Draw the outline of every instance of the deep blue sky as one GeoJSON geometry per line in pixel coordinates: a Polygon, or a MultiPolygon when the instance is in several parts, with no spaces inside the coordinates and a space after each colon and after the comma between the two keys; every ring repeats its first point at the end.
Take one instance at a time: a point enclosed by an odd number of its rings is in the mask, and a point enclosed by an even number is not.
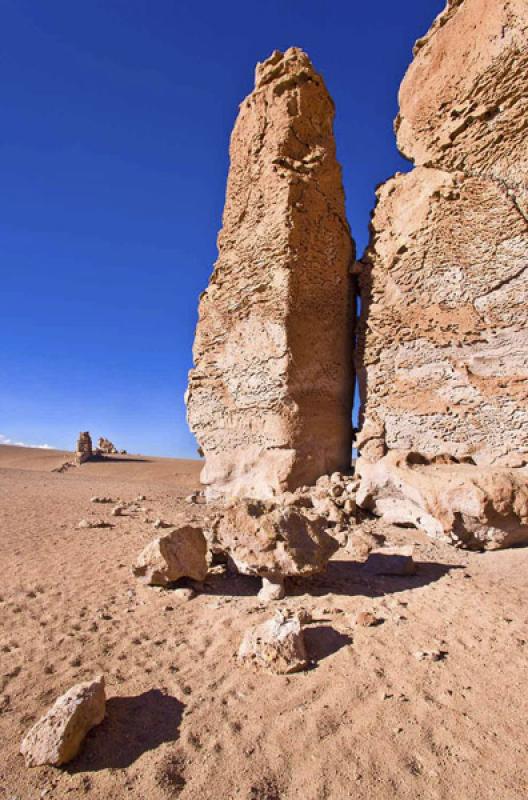
{"type": "Polygon", "coordinates": [[[305,49],[324,78],[337,106],[335,130],[339,157],[343,167],[349,219],[360,254],[365,245],[375,186],[396,171],[410,168],[396,151],[391,123],[397,111],[397,88],[411,57],[412,46],[444,5],[444,0],[379,0],[375,3],[303,0],[232,1],[98,0],[82,3],[69,0],[0,0],[1,37],[0,134],[0,250],[3,300],[0,321],[0,434],[14,440],[72,449],[79,429],[105,435],[132,452],[180,456],[195,456],[195,443],[185,424],[183,397],[191,356],[198,295],[205,286],[215,258],[228,166],[228,139],[241,100],[252,90],[255,63],[294,44],[305,49]]]}

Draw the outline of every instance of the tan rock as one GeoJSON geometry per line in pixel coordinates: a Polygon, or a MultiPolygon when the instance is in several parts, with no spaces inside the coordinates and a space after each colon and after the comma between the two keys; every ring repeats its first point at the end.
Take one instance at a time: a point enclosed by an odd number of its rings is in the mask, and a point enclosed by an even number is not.
{"type": "Polygon", "coordinates": [[[181,578],[186,577],[199,581],[203,581],[207,574],[207,547],[205,538],[201,528],[194,524],[182,523],[174,530],[155,539],[146,546],[139,556],[133,570],[134,575],[146,584],[164,586],[181,578]]]}
{"type": "Polygon", "coordinates": [[[416,54],[400,89],[400,113],[397,121],[398,145],[417,165],[409,174],[395,176],[378,190],[370,246],[359,270],[362,298],[357,364],[363,399],[363,424],[357,442],[362,458],[375,462],[389,449],[414,450],[430,458],[442,453],[488,465],[505,456],[528,457],[528,204],[527,199],[528,139],[526,135],[528,64],[528,7],[524,0],[497,3],[493,0],[451,0],[426,37],[417,44],[416,54]]]}
{"type": "Polygon", "coordinates": [[[289,617],[283,612],[279,611],[273,618],[248,630],[244,636],[238,652],[238,659],[241,663],[278,674],[286,674],[301,671],[309,665],[304,640],[301,620],[296,616],[289,617]]]}
{"type": "Polygon", "coordinates": [[[337,550],[337,544],[326,531],[327,520],[310,511],[289,506],[284,508],[270,502],[241,500],[233,503],[212,523],[213,530],[211,536],[214,546],[228,553],[239,572],[263,577],[275,583],[286,576],[310,575],[324,570],[330,557],[337,550]]]}
{"type": "Polygon", "coordinates": [[[495,467],[479,467],[468,464],[429,464],[409,453],[392,451],[374,465],[359,459],[357,467],[362,479],[356,498],[362,507],[382,517],[388,523],[417,526],[433,538],[439,538],[468,549],[495,549],[528,543],[528,474],[526,470],[495,467]]]}
{"type": "Polygon", "coordinates": [[[117,454],[118,451],[114,444],[108,439],[104,437],[100,437],[98,441],[98,451],[102,454],[117,454]]]}
{"type": "Polygon", "coordinates": [[[189,423],[207,459],[201,477],[209,498],[219,495],[266,498],[314,482],[322,473],[349,468],[351,447],[352,331],[349,267],[353,249],[345,213],[340,168],[336,160],[332,124],[335,109],[322,80],[303,51],[293,47],[283,54],[277,52],[257,67],[255,91],[244,100],[231,138],[231,161],[218,257],[210,283],[201,299],[187,400],[189,423]]]}
{"type": "Polygon", "coordinates": [[[48,764],[54,766],[59,766],[72,760],[77,754],[86,735],[91,728],[101,723],[105,715],[105,700],[104,678],[100,676],[93,680],[78,684],[56,700],[51,708],[30,730],[21,743],[20,752],[24,755],[26,766],[33,767],[48,764]]]}
{"type": "Polygon", "coordinates": [[[93,457],[92,441],[89,432],[85,431],[80,433],[77,441],[76,450],[76,459],[77,463],[81,464],[87,461],[93,457]]]}

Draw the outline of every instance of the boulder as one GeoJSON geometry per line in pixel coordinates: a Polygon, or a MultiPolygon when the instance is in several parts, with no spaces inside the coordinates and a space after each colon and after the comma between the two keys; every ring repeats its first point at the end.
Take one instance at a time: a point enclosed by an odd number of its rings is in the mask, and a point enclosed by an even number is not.
{"type": "Polygon", "coordinates": [[[297,672],[306,668],[309,662],[306,650],[301,619],[297,616],[288,617],[284,611],[279,611],[273,618],[248,630],[244,636],[238,651],[238,660],[243,664],[248,665],[277,674],[285,674],[297,672]]]}
{"type": "Polygon", "coordinates": [[[133,574],[145,584],[164,586],[183,577],[187,577],[197,581],[203,581],[207,574],[207,543],[200,526],[190,523],[183,523],[174,530],[151,541],[140,554],[133,569],[133,574]]]}
{"type": "Polygon", "coordinates": [[[72,760],[77,754],[86,735],[91,728],[101,723],[105,715],[106,702],[103,675],[92,680],[77,684],[56,700],[51,708],[30,730],[21,743],[20,752],[24,755],[26,766],[31,767],[45,765],[59,766],[72,760]]]}
{"type": "Polygon", "coordinates": [[[425,531],[428,535],[468,549],[495,549],[528,543],[528,470],[478,466],[467,464],[429,462],[416,454],[393,450],[375,464],[358,459],[357,470],[361,478],[356,500],[361,507],[383,518],[386,522],[401,525],[412,525],[425,531]]]}
{"type": "Polygon", "coordinates": [[[93,452],[92,441],[89,431],[79,433],[76,448],[76,460],[79,465],[89,460],[93,457],[93,452]]]}
{"type": "Polygon", "coordinates": [[[290,506],[283,507],[274,503],[256,500],[240,500],[229,505],[213,521],[210,539],[215,548],[227,552],[238,571],[244,574],[260,576],[274,583],[281,582],[285,576],[307,576],[324,570],[330,557],[337,549],[337,543],[325,530],[328,523],[326,519],[307,509],[290,506]]]}

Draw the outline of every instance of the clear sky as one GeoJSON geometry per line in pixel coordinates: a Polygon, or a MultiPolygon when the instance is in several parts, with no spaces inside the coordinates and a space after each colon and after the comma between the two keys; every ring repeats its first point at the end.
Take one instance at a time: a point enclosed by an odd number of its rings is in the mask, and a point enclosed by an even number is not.
{"type": "Polygon", "coordinates": [[[215,259],[228,167],[228,141],[240,101],[253,89],[254,66],[274,50],[296,45],[305,49],[324,78],[337,106],[335,129],[339,159],[343,166],[349,220],[360,254],[366,243],[375,185],[410,165],[396,152],[392,123],[397,111],[397,87],[411,59],[412,45],[444,6],[444,0],[378,0],[373,4],[342,0],[269,0],[265,3],[237,0],[93,0],[83,3],[66,0],[1,0],[0,171],[0,262],[2,301],[0,320],[0,438],[72,449],[79,429],[106,436],[131,452],[194,457],[196,445],[186,426],[183,398],[191,356],[198,296],[205,287],[215,259]]]}

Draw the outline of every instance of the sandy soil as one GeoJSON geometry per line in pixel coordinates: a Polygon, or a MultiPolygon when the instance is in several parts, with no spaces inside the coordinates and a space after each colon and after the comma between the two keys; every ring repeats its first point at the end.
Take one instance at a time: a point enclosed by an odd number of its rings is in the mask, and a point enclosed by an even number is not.
{"type": "Polygon", "coordinates": [[[324,576],[290,586],[294,594],[282,604],[311,609],[315,618],[306,633],[313,669],[290,677],[256,674],[237,665],[233,657],[245,629],[271,614],[256,603],[257,580],[240,576],[212,575],[204,591],[188,602],[178,602],[173,592],[139,586],[129,569],[137,553],[156,533],[140,516],[110,517],[110,507],[90,503],[91,495],[102,494],[129,499],[144,493],[150,517],[169,520],[188,505],[182,500],[198,482],[199,462],[149,458],[116,457],[59,473],[51,471],[71,454],[0,446],[0,537],[2,577],[0,595],[0,798],[94,798],[243,800],[434,798],[524,800],[528,794],[527,743],[528,695],[526,691],[528,549],[474,554],[435,544],[416,532],[389,529],[392,542],[415,541],[418,572],[413,578],[374,578],[340,551],[324,576]],[[63,691],[101,671],[107,676],[107,719],[89,734],[80,756],[65,769],[26,769],[17,749],[22,736],[63,691]],[[376,610],[384,623],[372,628],[354,628],[349,617],[359,610],[376,610]],[[77,530],[81,518],[107,517],[113,528],[77,530]],[[446,653],[441,662],[419,661],[413,653],[434,648],[446,653]]]}

